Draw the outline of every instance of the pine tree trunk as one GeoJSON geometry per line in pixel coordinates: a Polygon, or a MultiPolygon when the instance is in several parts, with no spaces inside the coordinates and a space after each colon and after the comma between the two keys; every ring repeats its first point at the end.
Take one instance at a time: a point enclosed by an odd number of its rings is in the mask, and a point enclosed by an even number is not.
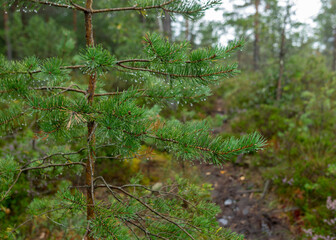
{"type": "Polygon", "coordinates": [[[77,10],[73,10],[73,29],[75,33],[77,30],[77,10]]]}
{"type": "Polygon", "coordinates": [[[188,42],[189,40],[189,20],[187,17],[185,20],[185,28],[186,26],[185,33],[185,37],[188,42]]]}
{"type": "Polygon", "coordinates": [[[196,48],[195,39],[195,34],[193,34],[193,33],[195,26],[195,21],[191,21],[190,23],[189,21],[189,40],[188,40],[190,43],[192,49],[195,49],[196,48]]]}
{"type": "Polygon", "coordinates": [[[281,29],[280,51],[279,54],[279,76],[277,86],[277,90],[276,99],[278,102],[281,98],[282,94],[282,84],[284,72],[285,64],[285,59],[286,51],[285,47],[286,41],[286,28],[288,21],[290,17],[290,12],[291,4],[290,6],[288,1],[286,12],[286,13],[283,19],[283,25],[281,29]]]}
{"type": "Polygon", "coordinates": [[[171,18],[168,12],[165,11],[164,13],[165,15],[163,22],[163,31],[165,36],[171,41],[172,39],[172,35],[171,22],[171,18]]]}
{"type": "Polygon", "coordinates": [[[332,66],[332,70],[335,71],[336,71],[336,29],[334,29],[333,32],[333,53],[332,66]]]}
{"type": "Polygon", "coordinates": [[[259,69],[259,54],[260,50],[259,45],[259,10],[260,0],[256,0],[254,1],[255,5],[255,9],[254,24],[254,42],[253,63],[253,67],[255,71],[259,69]]]}
{"type": "MultiPolygon", "coordinates": [[[[88,132],[88,136],[87,140],[88,146],[88,158],[86,164],[86,171],[85,178],[86,176],[87,194],[87,218],[88,222],[92,221],[95,217],[94,208],[95,197],[93,183],[94,178],[95,158],[95,121],[91,121],[87,123],[88,132]]],[[[86,46],[94,46],[94,42],[92,24],[92,13],[88,12],[85,12],[85,18],[86,40],[86,46]]],[[[96,84],[96,78],[97,80],[96,74],[92,74],[89,76],[88,97],[88,103],[91,105],[93,102],[96,84]]],[[[94,240],[94,237],[91,236],[91,230],[88,224],[87,235],[87,240],[94,240]]],[[[92,4],[93,0],[86,0],[86,9],[92,9],[92,4]]]]}
{"type": "Polygon", "coordinates": [[[5,38],[6,46],[7,56],[8,60],[12,60],[12,48],[10,36],[10,30],[9,23],[8,10],[6,11],[5,9],[3,17],[4,22],[4,26],[5,38]]]}
{"type": "Polygon", "coordinates": [[[239,66],[241,66],[241,64],[242,60],[241,62],[242,56],[241,51],[237,51],[237,61],[239,66]]]}
{"type": "Polygon", "coordinates": [[[285,42],[286,38],[285,33],[285,24],[281,32],[281,41],[279,57],[279,76],[277,86],[277,90],[276,99],[278,102],[281,98],[282,92],[282,80],[284,72],[284,66],[285,48],[285,42]]]}

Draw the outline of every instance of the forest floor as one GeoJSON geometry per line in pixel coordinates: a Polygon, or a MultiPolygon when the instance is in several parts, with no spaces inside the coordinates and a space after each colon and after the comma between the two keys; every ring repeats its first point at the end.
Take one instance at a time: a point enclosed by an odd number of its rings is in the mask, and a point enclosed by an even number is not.
{"type": "Polygon", "coordinates": [[[262,182],[260,175],[255,174],[252,182],[247,179],[247,174],[252,174],[240,166],[235,166],[231,164],[227,164],[221,168],[209,165],[200,165],[201,172],[205,180],[213,185],[212,197],[214,202],[219,205],[222,211],[217,217],[221,226],[229,228],[237,233],[244,234],[247,240],[291,240],[295,238],[291,231],[291,227],[286,212],[296,210],[294,209],[282,209],[277,203],[276,198],[269,190],[269,183],[259,184],[262,182]]]}

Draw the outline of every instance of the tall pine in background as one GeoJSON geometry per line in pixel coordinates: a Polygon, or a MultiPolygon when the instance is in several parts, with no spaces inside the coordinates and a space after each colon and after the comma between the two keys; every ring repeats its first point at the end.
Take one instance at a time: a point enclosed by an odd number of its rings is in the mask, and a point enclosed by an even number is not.
{"type": "MultiPolygon", "coordinates": [[[[198,17],[205,10],[220,3],[216,0],[199,1],[195,0],[182,1],[172,0],[131,0],[124,6],[99,9],[95,7],[93,0],[81,1],[55,0],[51,1],[29,0],[9,1],[8,7],[14,4],[25,9],[36,10],[42,5],[75,10],[84,17],[86,46],[80,53],[80,60],[71,66],[59,58],[39,59],[32,56],[20,61],[8,61],[4,56],[0,60],[0,95],[1,103],[0,124],[2,137],[25,125],[39,130],[34,133],[40,144],[48,146],[48,152],[36,151],[36,159],[23,160],[13,155],[0,158],[1,203],[11,198],[17,182],[29,172],[48,179],[58,178],[62,175],[72,175],[84,172],[81,183],[77,186],[67,182],[61,184],[56,194],[34,199],[28,210],[32,217],[40,215],[66,229],[77,232],[89,239],[242,239],[242,237],[218,227],[215,216],[219,209],[212,204],[199,200],[202,193],[199,188],[187,184],[185,180],[179,179],[164,186],[149,187],[140,184],[141,177],[133,178],[130,184],[121,186],[111,185],[95,171],[96,159],[126,160],[138,154],[142,145],[147,144],[171,153],[177,158],[183,160],[197,160],[219,165],[239,154],[256,151],[264,147],[264,140],[257,132],[238,139],[234,138],[226,139],[211,135],[208,124],[204,121],[183,123],[176,120],[164,120],[159,115],[160,108],[173,103],[187,104],[203,100],[211,94],[211,86],[237,73],[237,64],[228,65],[223,62],[229,55],[243,47],[243,41],[232,41],[229,46],[192,50],[188,42],[172,44],[157,34],[146,34],[143,39],[143,54],[136,58],[118,59],[100,45],[95,43],[92,21],[94,15],[134,11],[144,15],[149,11],[157,11],[164,16],[180,14],[188,18],[198,17]],[[133,80],[131,86],[127,90],[110,92],[104,91],[104,84],[109,83],[105,73],[113,70],[127,73],[133,80]],[[111,195],[103,199],[97,199],[95,194],[98,189],[106,189],[111,195]],[[80,72],[88,77],[86,85],[76,80],[80,72]],[[77,219],[76,224],[65,219],[77,219]],[[108,149],[109,155],[103,155],[108,149]]],[[[21,224],[1,231],[3,236],[15,238],[21,224]]]]}
{"type": "Polygon", "coordinates": [[[322,4],[320,12],[316,19],[319,27],[318,28],[318,32],[321,42],[324,46],[322,47],[323,51],[322,51],[327,57],[329,63],[331,63],[331,69],[336,72],[336,26],[335,22],[336,16],[335,11],[336,13],[336,1],[334,0],[322,0],[321,2],[322,4]]]}

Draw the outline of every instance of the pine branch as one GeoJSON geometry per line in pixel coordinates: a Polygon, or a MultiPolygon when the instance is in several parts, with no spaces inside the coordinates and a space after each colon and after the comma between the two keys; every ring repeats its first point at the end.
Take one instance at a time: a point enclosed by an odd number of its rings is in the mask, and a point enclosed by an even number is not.
{"type": "Polygon", "coordinates": [[[190,60],[185,62],[188,63],[197,63],[218,59],[223,59],[227,56],[233,52],[237,50],[241,50],[244,46],[245,42],[244,40],[240,40],[236,41],[231,41],[227,47],[226,48],[218,47],[206,49],[198,49],[194,51],[194,55],[196,55],[195,53],[206,56],[199,58],[195,60],[190,60]]]}
{"type": "Polygon", "coordinates": [[[167,76],[175,77],[180,78],[199,78],[203,80],[202,78],[207,77],[225,74],[232,73],[233,73],[237,70],[233,68],[225,70],[215,72],[211,73],[195,75],[189,74],[183,75],[185,74],[179,74],[164,72],[159,71],[146,68],[140,68],[127,66],[117,62],[117,65],[123,68],[135,71],[141,71],[148,72],[160,75],[167,76]]]}
{"type": "Polygon", "coordinates": [[[12,121],[13,121],[19,118],[25,114],[27,113],[25,112],[21,112],[19,113],[10,115],[8,116],[7,114],[6,118],[2,118],[2,121],[0,122],[0,126],[3,125],[5,125],[12,121]]]}
{"type": "Polygon", "coordinates": [[[144,232],[146,236],[150,239],[151,239],[150,236],[147,235],[150,235],[154,237],[158,237],[157,238],[165,240],[170,240],[167,238],[165,238],[156,234],[154,234],[148,231],[143,227],[131,221],[126,221],[133,225],[139,229],[143,232],[144,232]]]}
{"type": "Polygon", "coordinates": [[[35,216],[30,217],[30,218],[23,222],[13,229],[11,230],[10,234],[14,233],[15,232],[21,227],[34,219],[34,217],[43,216],[49,213],[65,209],[66,208],[60,207],[62,208],[53,209],[43,212],[35,216]]]}
{"type": "MultiPolygon", "coordinates": [[[[120,95],[124,93],[124,91],[122,92],[112,92],[102,93],[98,94],[100,93],[94,95],[95,97],[108,96],[113,96],[120,95]]],[[[146,91],[146,89],[140,89],[136,90],[137,92],[142,93],[146,91]]]]}
{"type": "Polygon", "coordinates": [[[95,185],[95,188],[105,187],[110,186],[108,187],[112,186],[112,188],[141,188],[146,190],[154,194],[158,194],[162,196],[165,195],[172,196],[178,198],[182,201],[188,203],[188,204],[196,209],[197,208],[194,204],[182,197],[177,194],[170,192],[166,192],[158,190],[154,190],[146,186],[138,184],[128,184],[117,187],[118,186],[113,186],[109,184],[105,183],[107,184],[99,185],[95,185]]]}
{"type": "Polygon", "coordinates": [[[168,77],[168,78],[187,79],[197,80],[201,85],[206,85],[220,80],[220,77],[226,77],[231,76],[238,72],[236,64],[222,66],[214,64],[214,61],[227,58],[233,51],[242,49],[244,42],[243,40],[233,41],[226,47],[218,47],[206,49],[199,49],[192,51],[189,50],[190,47],[188,43],[184,42],[180,44],[171,44],[166,40],[162,38],[159,34],[147,34],[144,39],[145,45],[145,52],[149,60],[143,59],[117,61],[116,65],[123,69],[127,69],[133,71],[140,71],[168,77]]]}
{"type": "Polygon", "coordinates": [[[156,0],[157,4],[155,4],[155,1],[148,1],[144,0],[142,1],[134,1],[135,5],[131,7],[108,8],[104,9],[92,9],[84,8],[75,4],[73,4],[77,9],[91,14],[111,12],[128,11],[143,11],[155,9],[160,9],[170,13],[187,15],[186,16],[198,14],[203,12],[210,7],[216,5],[221,2],[217,0],[208,0],[206,3],[202,4],[196,1],[190,1],[186,3],[182,1],[173,0],[165,1],[158,1],[156,0]],[[143,6],[139,6],[138,2],[142,3],[143,6]]]}
{"type": "Polygon", "coordinates": [[[212,162],[221,166],[223,160],[228,160],[240,154],[250,152],[255,152],[262,149],[267,143],[259,133],[250,134],[238,139],[234,138],[224,139],[220,137],[210,137],[208,127],[204,122],[196,123],[182,124],[177,121],[171,121],[154,131],[153,134],[149,131],[139,132],[134,132],[123,130],[124,133],[131,135],[137,138],[141,137],[144,138],[153,139],[160,142],[165,142],[171,144],[164,147],[174,152],[178,155],[186,159],[194,159],[198,156],[204,159],[212,162]]]}
{"type": "Polygon", "coordinates": [[[55,164],[49,164],[44,166],[30,167],[25,168],[20,170],[20,171],[25,172],[23,171],[35,170],[48,168],[59,167],[64,167],[68,166],[79,165],[86,166],[86,163],[82,162],[71,162],[71,163],[55,164]]]}
{"type": "MultiPolygon", "coordinates": [[[[108,186],[111,187],[109,188],[114,187],[129,197],[136,200],[138,202],[145,207],[150,211],[159,216],[163,219],[172,224],[176,226],[189,236],[189,238],[195,240],[191,234],[183,227],[179,224],[175,222],[163,215],[159,212],[154,209],[146,203],[144,202],[140,199],[134,195],[133,195],[126,191],[122,188],[113,186],[108,186]]],[[[106,181],[104,181],[103,182],[106,186],[106,181]]],[[[101,180],[104,177],[100,177],[101,180]]]]}
{"type": "MultiPolygon", "coordinates": [[[[112,189],[112,188],[115,189],[115,186],[109,185],[102,176],[98,176],[100,177],[96,177],[94,181],[98,180],[99,178],[105,184],[101,185],[96,185],[94,186],[95,188],[104,187],[108,189],[116,200],[122,204],[125,205],[125,204],[116,194],[112,189]]],[[[147,230],[144,226],[136,224],[133,222],[129,220],[126,220],[126,222],[130,223],[138,228],[142,231],[147,235],[149,235],[157,237],[160,239],[168,240],[168,239],[152,233],[147,230]]],[[[137,217],[138,217],[142,220],[143,220],[141,216],[137,213],[136,212],[137,217]]],[[[88,186],[79,186],[81,187],[88,188],[88,186]]]]}
{"type": "Polygon", "coordinates": [[[33,0],[32,0],[25,0],[33,3],[40,4],[50,6],[62,8],[73,9],[76,7],[69,5],[65,4],[57,3],[50,1],[33,0]]]}
{"type": "Polygon", "coordinates": [[[201,3],[198,1],[188,1],[166,0],[165,1],[159,0],[150,0],[152,1],[145,0],[141,0],[133,1],[134,5],[130,7],[109,8],[101,9],[92,9],[92,7],[84,7],[77,4],[70,0],[70,4],[57,3],[52,1],[32,0],[25,0],[35,4],[57,7],[61,8],[74,9],[87,13],[93,14],[110,12],[129,11],[143,11],[155,9],[160,9],[167,12],[174,14],[182,14],[188,16],[192,16],[196,14],[203,13],[207,9],[220,3],[220,0],[208,0],[207,2],[201,3]]]}
{"type": "MultiPolygon", "coordinates": [[[[237,72],[237,66],[233,65],[225,67],[214,67],[210,65],[206,66],[199,66],[198,64],[217,59],[224,58],[231,52],[237,49],[241,49],[243,45],[243,41],[232,42],[227,48],[220,48],[196,50],[190,53],[190,60],[184,60],[185,52],[186,45],[170,44],[162,39],[159,35],[154,34],[150,36],[146,35],[145,40],[149,47],[147,54],[157,56],[160,60],[162,66],[156,66],[155,61],[147,59],[129,59],[117,61],[105,50],[100,47],[94,48],[87,48],[85,52],[81,55],[86,65],[62,66],[58,67],[59,70],[74,69],[80,68],[89,73],[94,72],[103,73],[115,65],[128,70],[149,72],[154,74],[177,78],[183,78],[200,79],[202,84],[206,84],[210,79],[207,78],[222,76],[230,76],[237,72]],[[141,67],[125,65],[124,63],[152,63],[153,67],[141,67]],[[191,66],[183,66],[183,63],[189,63],[191,66]],[[164,71],[158,71],[157,68],[164,68],[164,71]],[[174,64],[180,62],[180,67],[174,64]],[[207,67],[208,67],[208,70],[203,70],[207,67]]],[[[16,74],[34,74],[44,72],[51,74],[54,72],[57,73],[57,68],[49,68],[50,65],[47,61],[45,67],[42,69],[22,71],[9,71],[0,73],[1,75],[16,74]]]]}
{"type": "Polygon", "coordinates": [[[29,89],[34,90],[44,90],[48,91],[52,90],[57,89],[73,92],[76,92],[81,93],[85,95],[87,94],[87,92],[83,90],[71,88],[69,87],[52,86],[51,87],[47,86],[41,86],[43,87],[31,88],[29,89]]]}
{"type": "MultiPolygon", "coordinates": [[[[42,90],[49,91],[58,89],[63,90],[65,90],[62,92],[68,92],[66,91],[75,92],[81,93],[85,95],[87,94],[87,92],[83,90],[71,88],[71,86],[67,87],[55,86],[44,86],[40,87],[36,87],[34,88],[30,87],[29,90],[42,90]]],[[[3,91],[0,91],[0,93],[9,93],[13,91],[14,90],[7,90],[3,91]]]]}
{"type": "MultiPolygon", "coordinates": [[[[40,69],[39,70],[35,70],[31,71],[30,70],[24,71],[12,71],[4,72],[0,72],[0,76],[3,75],[7,75],[24,74],[28,74],[30,75],[40,73],[44,70],[40,69]]],[[[62,66],[59,68],[60,70],[75,69],[79,69],[85,67],[85,65],[72,65],[68,66],[62,66]]]]}
{"type": "Polygon", "coordinates": [[[30,161],[24,165],[24,169],[25,168],[31,164],[36,162],[40,161],[44,163],[45,160],[55,157],[60,156],[67,159],[65,160],[67,160],[69,159],[65,157],[67,156],[79,154],[83,151],[87,149],[86,148],[82,148],[80,149],[79,150],[75,152],[71,152],[65,153],[60,152],[49,155],[46,156],[35,160],[30,161]]]}
{"type": "Polygon", "coordinates": [[[48,168],[57,167],[64,167],[68,166],[79,165],[86,166],[86,164],[82,162],[72,162],[72,163],[54,164],[50,164],[43,166],[33,167],[29,167],[21,169],[18,169],[19,173],[18,172],[17,176],[14,181],[10,186],[6,192],[5,192],[3,196],[0,200],[1,203],[8,195],[11,190],[15,185],[19,179],[23,172],[25,172],[31,170],[35,170],[48,168]]]}
{"type": "Polygon", "coordinates": [[[119,64],[132,62],[131,63],[139,62],[143,62],[147,63],[151,62],[151,60],[145,59],[126,59],[124,60],[120,60],[115,63],[119,64]]]}
{"type": "MultiPolygon", "coordinates": [[[[175,191],[173,185],[168,187],[170,187],[171,188],[169,192],[165,191],[158,190],[154,190],[145,186],[138,184],[129,184],[121,186],[120,187],[111,185],[106,183],[106,181],[100,176],[95,179],[95,181],[99,180],[103,180],[104,184],[95,184],[95,188],[106,188],[115,196],[116,193],[112,189],[120,190],[120,188],[141,188],[154,194],[160,199],[165,196],[169,198],[171,197],[180,199],[182,202],[194,207],[196,211],[199,210],[197,206],[189,202],[189,201],[182,197],[177,194],[173,193],[175,191]]],[[[195,229],[200,232],[201,230],[200,228],[185,220],[178,217],[170,216],[163,213],[162,214],[168,218],[175,219],[171,221],[182,221],[187,225],[195,229]]],[[[154,215],[150,217],[153,218],[157,218],[158,220],[161,219],[160,216],[154,215]]],[[[85,188],[88,186],[79,186],[85,188]]],[[[118,202],[122,200],[118,198],[118,202]]],[[[144,226],[143,229],[147,229],[144,226]]],[[[136,214],[139,218],[140,216],[136,214]]],[[[173,233],[167,232],[168,233],[172,234],[173,233]]]]}
{"type": "MultiPolygon", "coordinates": [[[[197,145],[192,145],[184,144],[180,141],[173,139],[164,138],[153,135],[146,135],[146,137],[152,138],[158,140],[166,142],[170,142],[172,143],[181,145],[188,148],[192,148],[206,152],[209,152],[216,155],[228,155],[233,154],[238,155],[242,152],[246,150],[253,150],[257,148],[260,148],[260,142],[255,143],[239,147],[240,148],[233,149],[226,151],[218,151],[208,148],[197,145]]],[[[231,145],[229,144],[227,143],[227,145],[231,145]]],[[[261,145],[263,146],[263,142],[261,145]]]]}
{"type": "Polygon", "coordinates": [[[24,171],[20,170],[15,179],[6,192],[5,192],[0,200],[1,203],[8,195],[11,190],[17,182],[18,181],[20,177],[23,172],[24,171]]]}
{"type": "MultiPolygon", "coordinates": [[[[175,95],[166,96],[158,95],[144,94],[150,90],[140,89],[138,89],[137,91],[142,94],[131,97],[134,98],[140,98],[159,99],[177,99],[177,96],[175,95]]],[[[97,97],[110,96],[115,96],[123,94],[123,92],[108,92],[106,93],[96,94],[93,96],[97,97]]],[[[207,96],[204,94],[201,95],[189,96],[182,96],[181,99],[195,99],[205,97],[207,96]]]]}
{"type": "Polygon", "coordinates": [[[114,8],[101,9],[97,10],[87,10],[90,11],[92,13],[112,12],[117,11],[131,11],[133,10],[138,11],[142,11],[152,9],[163,9],[163,7],[176,1],[178,0],[170,0],[165,2],[164,2],[161,4],[149,6],[141,7],[134,6],[132,7],[114,8]]]}

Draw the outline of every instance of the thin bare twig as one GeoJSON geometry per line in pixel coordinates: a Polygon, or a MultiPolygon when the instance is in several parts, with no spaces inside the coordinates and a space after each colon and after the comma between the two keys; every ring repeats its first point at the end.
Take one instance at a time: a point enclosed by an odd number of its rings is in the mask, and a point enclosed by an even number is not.
{"type": "MultiPolygon", "coordinates": [[[[106,96],[113,95],[113,96],[116,95],[120,95],[124,93],[124,91],[120,92],[112,92],[97,94],[93,95],[96,97],[106,96]]],[[[139,89],[135,91],[139,92],[144,92],[147,90],[143,89],[139,89]]]]}
{"type": "Polygon", "coordinates": [[[24,165],[24,168],[31,164],[32,163],[39,161],[42,161],[43,162],[48,159],[56,156],[60,156],[64,157],[66,156],[78,154],[86,149],[87,148],[82,148],[77,151],[75,152],[64,153],[60,152],[56,153],[46,156],[45,157],[30,161],[24,165]]]}
{"type": "Polygon", "coordinates": [[[85,95],[87,94],[87,92],[83,90],[71,88],[69,87],[64,87],[58,86],[52,87],[44,86],[42,87],[35,88],[31,88],[29,89],[36,90],[48,90],[46,91],[51,90],[58,89],[68,91],[76,92],[81,93],[85,95]]]}
{"type": "Polygon", "coordinates": [[[12,184],[11,184],[9,188],[5,193],[0,201],[1,202],[5,199],[11,190],[19,179],[23,171],[21,170],[20,170],[16,178],[12,184]]]}
{"type": "Polygon", "coordinates": [[[49,210],[42,213],[38,215],[31,217],[22,223],[20,224],[11,231],[10,233],[13,233],[19,228],[30,221],[32,221],[34,217],[42,216],[48,213],[54,212],[56,211],[66,209],[64,208],[58,208],[50,210],[49,210]]]}
{"type": "MultiPolygon", "coordinates": [[[[159,212],[157,211],[137,197],[124,190],[123,188],[106,184],[106,181],[103,181],[103,183],[111,188],[113,188],[117,189],[123,193],[131,198],[135,199],[137,201],[142,205],[152,212],[168,222],[169,222],[176,226],[189,236],[189,238],[195,240],[191,234],[184,228],[179,224],[175,222],[163,215],[159,212]]],[[[100,177],[100,179],[103,179],[103,177],[100,177]]]]}
{"type": "Polygon", "coordinates": [[[148,238],[149,239],[153,239],[148,235],[154,236],[152,237],[156,237],[160,239],[168,240],[170,240],[166,238],[158,235],[156,234],[154,234],[148,231],[143,227],[131,221],[126,221],[138,228],[145,233],[148,238]]]}
{"type": "Polygon", "coordinates": [[[19,171],[19,172],[13,183],[12,183],[8,189],[5,193],[0,201],[0,202],[4,200],[7,196],[11,190],[17,182],[22,174],[23,172],[31,170],[43,169],[53,167],[62,167],[74,165],[81,165],[86,166],[86,164],[82,162],[71,162],[73,163],[55,164],[51,164],[43,166],[33,167],[24,168],[17,171],[19,171]]]}
{"type": "Polygon", "coordinates": [[[79,165],[86,166],[86,163],[80,162],[71,162],[71,163],[55,164],[50,164],[43,166],[34,167],[30,167],[20,170],[22,171],[35,170],[39,169],[43,169],[53,167],[63,167],[75,165],[79,165]]]}
{"type": "MultiPolygon", "coordinates": [[[[135,10],[138,11],[152,9],[164,8],[163,7],[172,3],[177,0],[171,0],[169,1],[168,1],[158,5],[154,5],[145,7],[139,7],[135,5],[136,6],[130,7],[112,8],[102,9],[94,10],[90,11],[94,14],[97,13],[108,12],[125,11],[135,10]]],[[[169,9],[168,11],[170,11],[169,9]]]]}
{"type": "Polygon", "coordinates": [[[28,0],[31,2],[44,5],[50,6],[63,8],[74,9],[74,7],[70,5],[57,3],[53,2],[46,1],[36,0],[28,0]]]}
{"type": "MultiPolygon", "coordinates": [[[[102,176],[97,177],[95,180],[100,179],[102,182],[103,180],[103,182],[106,187],[111,193],[116,200],[122,203],[122,200],[118,197],[117,197],[115,192],[109,187],[109,185],[102,176]]],[[[97,187],[96,185],[95,187],[97,187]]]]}
{"type": "MultiPolygon", "coordinates": [[[[40,70],[29,71],[28,69],[28,71],[6,72],[0,73],[0,75],[4,75],[11,74],[11,75],[16,74],[30,74],[28,75],[40,73],[42,72],[41,68],[40,70]]],[[[72,69],[77,69],[85,67],[85,65],[73,65],[69,66],[61,66],[60,68],[61,70],[72,69]]]]}

